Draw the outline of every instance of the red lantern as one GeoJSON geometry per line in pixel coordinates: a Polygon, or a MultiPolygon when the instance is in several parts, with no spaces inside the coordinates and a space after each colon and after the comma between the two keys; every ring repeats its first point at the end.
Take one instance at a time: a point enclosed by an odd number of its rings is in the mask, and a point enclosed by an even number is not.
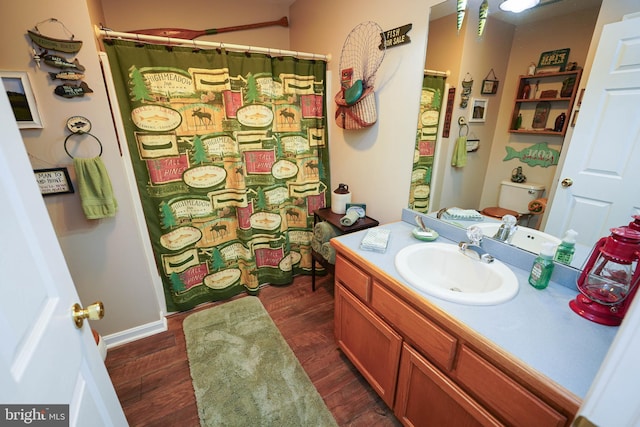
{"type": "Polygon", "coordinates": [[[640,257],[640,230],[635,230],[629,226],[611,228],[611,235],[600,239],[594,247],[579,277],[577,285],[581,293],[573,300],[569,304],[572,310],[583,317],[600,324],[612,326],[620,325],[637,290],[640,277],[640,269],[637,264],[640,257]]]}

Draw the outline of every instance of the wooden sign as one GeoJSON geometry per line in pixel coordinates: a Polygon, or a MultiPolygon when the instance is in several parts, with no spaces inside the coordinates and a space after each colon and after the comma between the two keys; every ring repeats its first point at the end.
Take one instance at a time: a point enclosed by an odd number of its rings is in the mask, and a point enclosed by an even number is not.
{"type": "Polygon", "coordinates": [[[568,61],[570,49],[566,48],[564,49],[555,50],[553,51],[543,52],[540,57],[536,73],[557,72],[565,71],[566,65],[568,61]]]}
{"type": "Polygon", "coordinates": [[[410,43],[410,38],[407,34],[412,28],[412,24],[406,24],[406,25],[392,29],[393,30],[388,30],[383,33],[381,33],[381,37],[384,42],[384,46],[382,40],[378,48],[381,50],[388,48],[394,47],[410,43]]]}

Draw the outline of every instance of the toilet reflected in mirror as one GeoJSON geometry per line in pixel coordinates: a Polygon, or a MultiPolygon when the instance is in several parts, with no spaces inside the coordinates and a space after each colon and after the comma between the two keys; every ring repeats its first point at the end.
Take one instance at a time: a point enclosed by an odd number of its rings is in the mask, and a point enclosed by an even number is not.
{"type": "Polygon", "coordinates": [[[538,216],[541,212],[532,211],[531,205],[535,202],[534,206],[544,203],[543,196],[545,189],[542,184],[532,183],[520,183],[502,180],[500,186],[498,202],[498,206],[492,207],[486,207],[480,212],[484,215],[500,220],[506,215],[513,215],[517,219],[519,224],[532,228],[537,228],[538,216]]]}

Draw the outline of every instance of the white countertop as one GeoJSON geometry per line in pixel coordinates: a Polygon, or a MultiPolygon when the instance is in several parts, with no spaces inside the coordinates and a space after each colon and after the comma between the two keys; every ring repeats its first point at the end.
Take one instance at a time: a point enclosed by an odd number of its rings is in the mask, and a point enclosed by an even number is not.
{"type": "MultiPolygon", "coordinates": [[[[552,281],[545,290],[537,290],[528,284],[529,271],[512,265],[522,265],[522,257],[515,248],[495,257],[512,268],[519,282],[519,291],[515,298],[499,305],[487,306],[465,305],[446,301],[416,290],[400,276],[394,265],[395,254],[406,246],[417,243],[428,244],[412,237],[411,232],[415,225],[401,221],[378,227],[392,230],[388,247],[384,254],[359,249],[360,242],[368,230],[343,235],[335,238],[367,261],[375,265],[402,284],[531,367],[582,399],[584,398],[619,328],[596,324],[577,315],[567,305],[578,293],[574,287],[552,281]],[[520,258],[519,262],[510,263],[510,251],[514,251],[513,258],[520,258]]],[[[442,237],[444,233],[440,231],[440,237],[435,241],[457,243],[442,237]]]]}

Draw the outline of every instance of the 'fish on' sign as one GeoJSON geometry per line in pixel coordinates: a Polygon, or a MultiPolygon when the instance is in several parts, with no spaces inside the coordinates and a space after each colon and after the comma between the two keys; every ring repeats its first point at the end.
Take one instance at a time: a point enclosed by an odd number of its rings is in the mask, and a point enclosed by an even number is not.
{"type": "Polygon", "coordinates": [[[75,81],[83,79],[85,75],[81,72],[72,70],[66,70],[68,71],[53,72],[49,72],[50,78],[53,80],[71,80],[75,81]]]}
{"type": "Polygon", "coordinates": [[[81,97],[88,93],[94,93],[85,82],[81,82],[79,86],[74,86],[69,84],[65,84],[57,86],[54,90],[55,94],[66,98],[81,97]]]}
{"type": "Polygon", "coordinates": [[[547,167],[551,165],[557,165],[559,158],[559,151],[549,148],[546,142],[542,142],[526,148],[521,151],[517,151],[509,146],[505,147],[507,154],[503,161],[510,160],[516,158],[522,162],[530,166],[538,166],[547,167]]]}

